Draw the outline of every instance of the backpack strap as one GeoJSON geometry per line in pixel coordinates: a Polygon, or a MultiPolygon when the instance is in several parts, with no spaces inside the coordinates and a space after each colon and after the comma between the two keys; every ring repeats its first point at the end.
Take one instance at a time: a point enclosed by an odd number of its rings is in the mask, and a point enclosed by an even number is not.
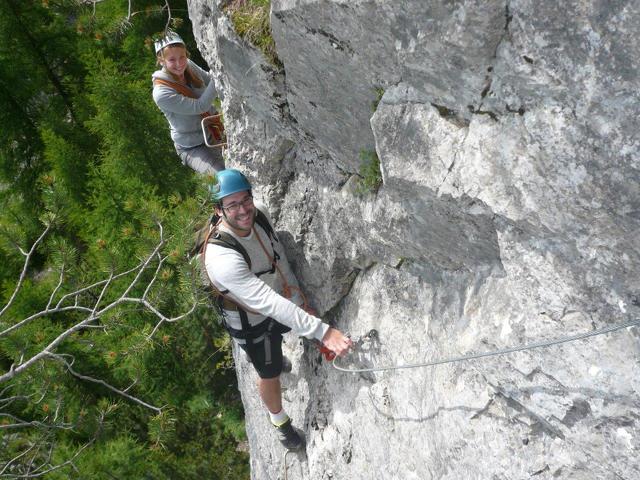
{"type": "Polygon", "coordinates": [[[270,239],[274,240],[279,243],[278,239],[273,228],[269,222],[265,214],[260,210],[256,207],[256,222],[267,234],[270,239]]]}
{"type": "MultiPolygon", "coordinates": [[[[248,320],[247,311],[236,302],[226,296],[230,290],[219,290],[213,283],[206,270],[206,265],[203,257],[203,264],[205,264],[205,271],[211,287],[217,295],[217,302],[221,313],[221,317],[224,325],[231,335],[237,338],[252,338],[252,329],[248,320]],[[224,319],[223,309],[230,310],[238,311],[241,321],[242,330],[238,331],[229,327],[224,319]]],[[[206,248],[208,244],[212,244],[238,251],[243,257],[249,268],[251,264],[250,257],[242,245],[231,235],[225,232],[217,232],[216,226],[212,226],[204,244],[202,250],[202,255],[206,255],[206,248]],[[216,230],[215,237],[211,235],[216,230]]]]}
{"type": "Polygon", "coordinates": [[[272,226],[263,212],[256,208],[256,222],[263,230],[267,235],[271,244],[271,248],[273,255],[269,255],[268,251],[265,248],[256,231],[256,237],[267,257],[271,262],[271,269],[261,273],[273,273],[277,270],[279,271],[277,264],[280,257],[275,249],[274,242],[279,243],[279,241],[272,226]]]}
{"type": "MultiPolygon", "coordinates": [[[[238,252],[242,255],[250,270],[251,270],[251,260],[245,248],[231,235],[225,232],[218,232],[216,236],[208,239],[207,243],[229,248],[238,252]]],[[[274,255],[270,268],[266,270],[253,273],[258,277],[268,273],[273,274],[276,270],[276,264],[279,257],[274,248],[274,255]]],[[[229,291],[221,292],[221,293],[225,294],[229,291]]],[[[273,240],[272,242],[272,248],[273,246],[273,240]]]]}
{"type": "Polygon", "coordinates": [[[304,293],[298,286],[291,285],[287,282],[286,278],[277,263],[280,258],[274,247],[274,240],[279,243],[279,241],[273,229],[265,215],[259,210],[257,208],[256,223],[266,232],[271,243],[271,248],[274,256],[270,255],[267,249],[256,232],[256,237],[262,249],[267,257],[271,260],[272,268],[270,273],[273,273],[275,269],[280,276],[283,287],[283,296],[288,299],[292,299],[293,291],[295,290],[299,292],[302,298],[303,302],[302,308],[308,312],[310,308],[304,293]]]}
{"type": "Polygon", "coordinates": [[[205,244],[205,249],[207,244],[212,244],[231,249],[240,253],[247,264],[249,269],[251,269],[251,260],[246,250],[237,240],[237,239],[230,234],[226,232],[221,232],[217,231],[215,236],[210,236],[205,244]]]}

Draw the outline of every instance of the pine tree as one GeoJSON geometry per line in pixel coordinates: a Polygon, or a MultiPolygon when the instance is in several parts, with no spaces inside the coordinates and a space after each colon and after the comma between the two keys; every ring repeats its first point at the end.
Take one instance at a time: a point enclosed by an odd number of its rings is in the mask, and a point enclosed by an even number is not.
{"type": "MultiPolygon", "coordinates": [[[[205,219],[208,208],[204,183],[178,161],[164,119],[152,101],[150,74],[155,67],[150,38],[165,29],[167,19],[163,1],[134,2],[140,12],[128,17],[127,2],[99,2],[95,9],[70,0],[33,2],[0,0],[0,31],[7,40],[0,48],[0,95],[7,108],[0,112],[0,205],[0,254],[5,267],[0,274],[0,377],[21,371],[0,384],[0,471],[7,473],[37,473],[49,478],[248,478],[247,458],[236,452],[236,443],[243,438],[242,412],[229,365],[228,340],[201,292],[194,288],[194,276],[187,254],[195,222],[205,219]],[[63,334],[64,338],[28,368],[20,368],[63,334]],[[27,253],[35,242],[25,277],[20,280],[25,258],[16,247],[27,253]],[[60,304],[60,309],[22,324],[18,322],[60,304]],[[85,305],[89,310],[64,308],[85,305]],[[178,317],[178,322],[160,321],[178,317]]],[[[171,2],[173,25],[190,43],[188,23],[176,18],[187,2],[171,2]]]]}

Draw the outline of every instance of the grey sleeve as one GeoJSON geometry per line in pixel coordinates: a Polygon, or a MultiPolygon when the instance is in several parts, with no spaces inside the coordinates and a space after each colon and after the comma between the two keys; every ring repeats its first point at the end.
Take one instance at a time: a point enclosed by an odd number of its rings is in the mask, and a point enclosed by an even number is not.
{"type": "Polygon", "coordinates": [[[214,82],[210,81],[200,98],[196,99],[190,98],[183,95],[168,86],[160,85],[156,85],[153,89],[153,98],[158,107],[164,111],[172,112],[182,114],[198,114],[209,111],[216,94],[214,82]]]}

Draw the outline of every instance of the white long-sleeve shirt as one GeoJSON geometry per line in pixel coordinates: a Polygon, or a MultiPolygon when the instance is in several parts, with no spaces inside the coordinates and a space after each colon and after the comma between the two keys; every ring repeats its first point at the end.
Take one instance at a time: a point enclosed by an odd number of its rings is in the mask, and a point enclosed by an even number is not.
{"type": "MultiPolygon", "coordinates": [[[[293,302],[302,303],[300,295],[294,295],[293,301],[286,299],[283,295],[284,285],[278,272],[262,274],[259,278],[254,274],[271,269],[271,260],[267,256],[256,237],[258,234],[270,256],[273,256],[272,243],[268,235],[256,222],[253,230],[248,237],[240,237],[223,225],[219,225],[219,230],[230,234],[244,247],[251,260],[251,270],[240,253],[232,249],[209,243],[206,248],[205,263],[207,273],[214,286],[221,291],[229,290],[225,296],[246,308],[250,325],[256,325],[269,317],[291,328],[295,334],[312,339],[322,340],[329,327],[318,318],[307,313],[293,302]]],[[[298,287],[298,283],[290,268],[282,244],[273,239],[273,248],[280,257],[277,264],[289,285],[298,287]]],[[[238,311],[223,310],[224,319],[230,327],[240,330],[242,326],[238,311]]],[[[256,205],[260,210],[267,215],[264,206],[256,205]]]]}

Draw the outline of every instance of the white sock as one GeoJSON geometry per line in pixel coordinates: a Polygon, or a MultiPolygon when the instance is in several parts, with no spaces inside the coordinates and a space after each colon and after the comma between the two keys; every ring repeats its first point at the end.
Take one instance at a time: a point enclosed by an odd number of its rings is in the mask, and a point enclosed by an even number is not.
{"type": "Polygon", "coordinates": [[[272,424],[277,427],[283,425],[289,418],[287,414],[284,410],[285,409],[281,409],[279,413],[273,413],[269,411],[269,414],[272,424]]]}

